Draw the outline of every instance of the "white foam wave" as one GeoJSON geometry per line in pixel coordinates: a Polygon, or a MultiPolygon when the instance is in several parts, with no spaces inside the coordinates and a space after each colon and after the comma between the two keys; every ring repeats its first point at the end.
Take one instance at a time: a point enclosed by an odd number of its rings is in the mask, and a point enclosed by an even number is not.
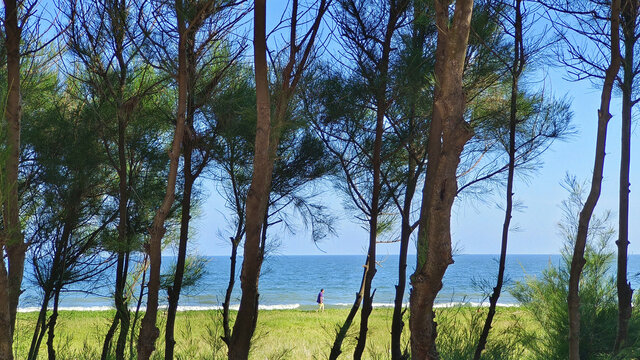
{"type": "MultiPolygon", "coordinates": [[[[473,307],[489,307],[489,303],[487,302],[449,302],[445,303],[438,303],[434,304],[434,308],[449,308],[458,306],[473,307]]],[[[498,303],[496,307],[516,307],[520,304],[502,303],[498,303]]]]}
{"type": "MultiPolygon", "coordinates": [[[[488,302],[448,302],[444,303],[436,303],[433,308],[449,308],[458,306],[479,307],[490,307],[488,302]]],[[[111,306],[90,306],[86,307],[78,306],[64,306],[59,308],[59,311],[105,311],[114,310],[115,308],[111,306]]],[[[182,305],[178,307],[177,311],[200,311],[221,310],[223,306],[217,305],[182,305]]],[[[259,310],[288,310],[301,308],[301,304],[294,304],[259,305],[259,310]]],[[[354,303],[325,303],[329,307],[335,307],[344,308],[351,307],[354,303]]],[[[18,309],[18,312],[24,313],[27,312],[36,312],[40,311],[40,307],[23,307],[18,309]]],[[[372,303],[373,308],[390,308],[395,305],[392,303],[372,303]]],[[[516,307],[520,304],[498,303],[497,307],[516,307]]],[[[232,304],[229,309],[237,311],[239,308],[239,304],[232,304]]],[[[161,305],[158,310],[167,310],[167,305],[161,305]]],[[[142,306],[139,311],[146,311],[146,307],[142,306]]],[[[410,303],[404,303],[402,307],[408,307],[410,303]]],[[[130,307],[130,311],[135,311],[136,307],[130,307]]],[[[314,305],[304,307],[315,307],[314,305]]]]}
{"type": "MultiPolygon", "coordinates": [[[[447,308],[459,306],[478,307],[489,307],[489,302],[448,302],[446,303],[438,303],[434,304],[434,308],[447,308]]],[[[394,303],[374,303],[371,305],[375,308],[387,308],[394,307],[394,303]]],[[[327,305],[333,305],[339,307],[349,307],[353,305],[352,303],[341,303],[331,304],[327,303],[327,305]]],[[[497,306],[500,307],[515,307],[519,306],[518,304],[498,303],[497,306]]],[[[409,307],[410,304],[408,303],[403,303],[403,307],[409,307]]]]}

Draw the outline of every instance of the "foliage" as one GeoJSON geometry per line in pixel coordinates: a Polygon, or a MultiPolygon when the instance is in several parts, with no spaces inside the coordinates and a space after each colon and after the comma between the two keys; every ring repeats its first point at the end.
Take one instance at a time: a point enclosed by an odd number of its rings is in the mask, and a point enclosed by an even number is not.
{"type": "MultiPolygon", "coordinates": [[[[186,257],[185,262],[184,273],[182,281],[182,292],[188,294],[194,291],[197,291],[196,287],[202,285],[201,282],[203,278],[207,275],[206,266],[208,261],[206,257],[194,255],[186,257]]],[[[174,261],[169,267],[164,274],[161,275],[161,288],[167,290],[173,286],[174,282],[177,264],[174,261]]]]}
{"type": "MultiPolygon", "coordinates": [[[[518,282],[510,292],[520,302],[522,306],[545,331],[526,334],[536,340],[524,342],[533,355],[533,359],[559,360],[568,358],[568,310],[567,303],[569,272],[572,250],[578,223],[578,213],[582,207],[583,187],[573,178],[567,178],[565,187],[569,192],[569,198],[563,202],[564,217],[559,229],[565,240],[565,246],[562,251],[562,258],[558,264],[550,264],[548,269],[544,271],[541,278],[529,278],[522,282],[518,282]]],[[[617,321],[617,301],[615,281],[611,267],[614,255],[609,246],[616,233],[611,227],[609,213],[592,217],[585,255],[586,262],[580,282],[580,311],[581,331],[580,352],[584,359],[595,359],[609,356],[615,340],[617,321]]],[[[640,318],[635,310],[630,323],[630,338],[635,339],[640,333],[640,318]]]]}

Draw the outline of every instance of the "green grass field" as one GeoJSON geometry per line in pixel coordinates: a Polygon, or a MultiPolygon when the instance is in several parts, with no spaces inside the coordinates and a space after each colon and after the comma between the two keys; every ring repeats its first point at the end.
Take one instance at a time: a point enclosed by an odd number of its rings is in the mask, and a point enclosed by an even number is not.
{"type": "MultiPolygon", "coordinates": [[[[342,324],[349,309],[328,309],[324,312],[293,310],[278,310],[260,311],[258,324],[252,348],[251,359],[326,359],[334,338],[337,324],[342,324]]],[[[98,359],[102,348],[102,342],[113,315],[113,311],[62,311],[59,316],[54,344],[59,359],[98,359]]],[[[176,329],[176,359],[225,359],[226,346],[220,341],[221,330],[219,311],[189,311],[178,313],[176,329]]],[[[465,356],[463,347],[475,344],[475,329],[482,325],[486,309],[464,307],[448,309],[439,309],[438,327],[442,351],[449,353],[454,357],[465,356]]],[[[370,319],[365,359],[390,359],[390,336],[392,308],[375,308],[370,319]]],[[[15,343],[16,359],[25,359],[32,336],[37,313],[19,313],[15,343]]],[[[505,331],[513,326],[514,322],[521,322],[528,317],[515,308],[498,308],[494,331],[496,337],[503,336],[505,331]]],[[[351,359],[360,320],[358,316],[351,329],[348,338],[344,343],[342,359],[351,359]]],[[[161,312],[159,318],[161,335],[156,343],[157,349],[153,359],[164,359],[164,333],[165,313],[161,312]]],[[[408,315],[404,314],[406,322],[403,342],[408,345],[408,315]]],[[[46,358],[46,337],[39,354],[39,358],[46,358]]]]}

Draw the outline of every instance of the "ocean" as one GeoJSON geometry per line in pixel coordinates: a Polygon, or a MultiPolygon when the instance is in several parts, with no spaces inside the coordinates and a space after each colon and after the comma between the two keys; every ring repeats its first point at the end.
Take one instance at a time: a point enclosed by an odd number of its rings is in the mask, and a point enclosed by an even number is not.
{"type": "MultiPolygon", "coordinates": [[[[259,286],[261,309],[316,309],[315,299],[321,287],[325,289],[325,303],[327,308],[345,308],[350,307],[359,288],[366,255],[271,256],[265,259],[259,286]]],[[[498,255],[458,255],[454,257],[455,263],[449,266],[443,281],[443,286],[436,301],[438,306],[465,303],[476,305],[488,302],[487,297],[494,285],[498,266],[498,255]]],[[[224,256],[208,257],[205,276],[197,286],[184,292],[180,299],[180,310],[218,309],[223,302],[228,280],[229,258],[224,256]]],[[[506,263],[506,282],[498,303],[506,306],[518,304],[508,291],[515,282],[524,280],[528,276],[539,276],[551,264],[558,265],[562,260],[560,255],[508,255],[506,263]]],[[[95,284],[78,284],[73,290],[63,293],[60,305],[61,309],[78,310],[101,310],[112,308],[111,292],[113,287],[109,280],[109,275],[105,274],[105,286],[97,288],[95,284]],[[83,291],[76,290],[90,290],[90,294],[83,291]]],[[[393,306],[398,274],[398,255],[379,256],[377,272],[372,285],[376,290],[374,301],[376,307],[393,306]]],[[[24,285],[26,291],[21,298],[20,311],[36,311],[38,307],[38,289],[29,281],[31,269],[27,266],[24,285]]],[[[640,279],[636,274],[640,273],[640,255],[631,255],[629,259],[629,274],[634,290],[640,286],[640,279]]],[[[240,296],[240,283],[237,278],[232,300],[232,308],[237,308],[240,296]]],[[[416,261],[415,255],[409,255],[407,274],[413,273],[416,261]]],[[[163,267],[175,261],[170,257],[163,257],[163,267]]],[[[242,258],[239,258],[237,274],[239,275],[242,258]]],[[[408,284],[404,302],[408,302],[408,284]]],[[[166,305],[166,292],[161,298],[166,305]]]]}

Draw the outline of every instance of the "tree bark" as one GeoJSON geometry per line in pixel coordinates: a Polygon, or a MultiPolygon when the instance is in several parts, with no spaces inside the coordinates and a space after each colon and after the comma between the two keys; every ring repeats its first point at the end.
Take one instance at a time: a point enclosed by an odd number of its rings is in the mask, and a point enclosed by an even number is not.
{"type": "Polygon", "coordinates": [[[5,226],[3,243],[0,243],[0,250],[6,250],[8,264],[8,269],[4,269],[4,259],[2,262],[3,268],[0,272],[0,287],[5,286],[0,292],[0,343],[0,359],[12,359],[12,340],[20,294],[23,275],[25,254],[27,246],[24,241],[19,216],[18,185],[18,168],[20,152],[21,102],[20,63],[20,53],[21,31],[18,22],[18,9],[16,0],[5,0],[5,19],[7,78],[7,92],[5,116],[7,120],[7,144],[8,154],[5,165],[7,187],[3,189],[5,197],[3,203],[3,215],[5,226]]]}
{"type": "Polygon", "coordinates": [[[525,64],[525,60],[523,46],[523,37],[521,3],[522,0],[515,0],[515,7],[514,38],[514,55],[512,67],[510,72],[512,77],[510,107],[509,134],[509,144],[508,152],[509,156],[505,214],[502,231],[501,250],[499,262],[499,268],[496,285],[490,298],[490,304],[487,316],[481,333],[478,342],[474,356],[474,360],[479,360],[486,345],[488,336],[492,325],[492,321],[495,315],[497,303],[503,286],[507,249],[509,229],[512,216],[513,200],[513,189],[515,166],[516,144],[516,138],[518,86],[519,79],[525,64]]]}
{"type": "Polygon", "coordinates": [[[269,143],[271,135],[271,119],[266,52],[266,0],[256,0],[254,7],[254,51],[257,115],[257,121],[252,181],[247,195],[246,206],[246,236],[244,246],[244,260],[242,265],[241,280],[242,295],[239,309],[231,336],[228,356],[230,360],[239,360],[248,358],[252,335],[255,329],[253,325],[257,321],[258,305],[258,286],[260,262],[260,235],[268,200],[269,180],[272,166],[269,157],[269,143]]]}
{"type": "Polygon", "coordinates": [[[462,80],[473,5],[473,0],[456,0],[453,22],[449,23],[449,2],[442,0],[435,1],[436,23],[438,31],[435,66],[436,87],[434,93],[434,107],[429,136],[428,159],[421,209],[418,242],[416,271],[410,279],[413,287],[410,298],[410,322],[412,359],[439,359],[435,343],[437,334],[433,308],[435,298],[442,285],[442,279],[448,266],[452,263],[450,223],[451,210],[457,191],[457,183],[456,172],[464,145],[473,135],[473,131],[464,119],[465,99],[462,84],[462,80]]]}
{"type": "Polygon", "coordinates": [[[632,93],[634,78],[634,50],[637,39],[636,34],[636,24],[638,13],[638,0],[625,0],[622,7],[622,29],[624,37],[625,51],[622,63],[623,68],[622,95],[621,142],[621,154],[619,196],[619,237],[616,243],[618,248],[617,261],[618,325],[614,349],[616,355],[626,344],[628,333],[629,323],[632,313],[632,302],[633,290],[627,276],[627,253],[629,241],[629,204],[630,182],[630,163],[632,106],[632,93]]]}
{"type": "MultiPolygon", "coordinates": [[[[159,335],[159,330],[156,324],[160,283],[161,257],[161,241],[166,230],[164,226],[165,221],[168,216],[175,197],[175,188],[183,135],[185,131],[185,123],[187,100],[188,77],[187,73],[186,40],[186,26],[183,16],[177,16],[177,30],[179,35],[178,52],[178,101],[176,126],[172,146],[169,153],[170,165],[166,193],[162,203],[155,215],[150,231],[150,238],[147,251],[149,255],[150,263],[146,312],[143,318],[137,347],[138,355],[138,360],[148,360],[155,349],[155,341],[159,335]]],[[[177,11],[181,8],[180,2],[176,0],[175,6],[177,11]]]]}
{"type": "Polygon", "coordinates": [[[607,126],[611,115],[609,111],[612,89],[621,63],[620,54],[619,34],[620,20],[620,0],[612,0],[611,5],[611,61],[606,71],[601,97],[600,109],[598,111],[598,122],[594,166],[590,191],[579,217],[578,228],[569,274],[568,305],[569,335],[569,360],[580,360],[580,309],[579,284],[581,273],[585,263],[584,255],[590,220],[600,195],[605,157],[607,126]]]}

